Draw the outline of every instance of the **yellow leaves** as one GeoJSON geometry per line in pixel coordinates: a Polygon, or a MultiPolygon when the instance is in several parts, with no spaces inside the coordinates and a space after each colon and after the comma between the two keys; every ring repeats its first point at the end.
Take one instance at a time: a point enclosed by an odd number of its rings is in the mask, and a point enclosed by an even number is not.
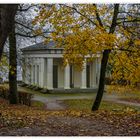
{"type": "Polygon", "coordinates": [[[2,55],[2,58],[0,62],[0,69],[1,75],[0,73],[0,78],[2,78],[7,74],[9,65],[8,62],[8,58],[4,55],[2,55]]]}
{"type": "Polygon", "coordinates": [[[11,75],[14,75],[16,73],[14,71],[10,71],[11,75]]]}
{"type": "Polygon", "coordinates": [[[134,89],[134,88],[127,85],[126,86],[116,85],[110,85],[106,87],[107,93],[112,94],[116,93],[114,94],[118,93],[116,94],[123,94],[132,93],[137,89],[134,89]]]}
{"type": "Polygon", "coordinates": [[[38,29],[33,31],[34,34],[37,35],[42,34],[42,32],[41,28],[38,29]]]}
{"type": "Polygon", "coordinates": [[[37,21],[37,18],[33,20],[32,23],[34,25],[36,25],[37,21]]]}
{"type": "MultiPolygon", "coordinates": [[[[140,81],[140,60],[139,55],[140,55],[138,47],[140,44],[140,40],[134,40],[131,33],[135,33],[136,28],[133,27],[128,30],[122,26],[117,26],[116,30],[114,34],[109,34],[108,32],[110,28],[111,22],[112,24],[113,6],[112,9],[109,5],[103,4],[97,7],[92,4],[84,4],[72,5],[70,4],[66,6],[62,5],[53,5],[47,10],[43,7],[38,15],[33,22],[33,24],[38,23],[40,24],[40,29],[36,30],[36,34],[41,33],[41,28],[43,28],[47,23],[52,25],[53,33],[50,34],[50,38],[56,42],[57,42],[57,47],[64,47],[64,65],[68,63],[73,64],[79,68],[82,68],[83,61],[86,55],[91,55],[91,59],[95,53],[108,49],[112,50],[116,49],[115,56],[113,53],[112,55],[110,63],[113,64],[112,74],[112,78],[118,82],[121,78],[127,81],[131,81],[133,84],[140,81]],[[100,27],[99,22],[96,17],[96,10],[98,11],[103,23],[104,27],[100,27]],[[130,51],[135,51],[131,55],[127,53],[119,51],[119,49],[126,49],[130,48],[130,51]],[[134,41],[136,43],[131,44],[130,40],[134,41]]],[[[47,38],[46,42],[50,41],[47,38]]],[[[130,18],[128,15],[128,21],[130,18]]]]}
{"type": "Polygon", "coordinates": [[[136,44],[134,45],[139,45],[140,47],[140,40],[136,40],[134,43],[136,44]]]}
{"type": "Polygon", "coordinates": [[[75,63],[77,62],[75,61],[79,61],[80,66],[81,65],[84,58],[86,56],[90,54],[91,55],[101,51],[105,49],[112,49],[114,46],[116,40],[116,36],[112,34],[104,33],[106,32],[101,32],[101,31],[97,29],[98,30],[92,30],[88,28],[84,30],[79,30],[75,33],[74,34],[70,34],[64,38],[66,39],[64,40],[63,41],[65,45],[65,52],[64,57],[68,59],[68,60],[70,63],[72,59],[74,64],[75,63]]]}
{"type": "MultiPolygon", "coordinates": [[[[133,86],[137,85],[135,84],[140,81],[140,72],[139,74],[140,68],[140,58],[138,54],[139,53],[132,53],[128,51],[119,51],[121,52],[116,52],[114,56],[114,54],[109,55],[111,56],[110,61],[111,59],[110,63],[112,64],[112,71],[111,78],[113,79],[113,83],[125,85],[133,86]]],[[[136,49],[133,50],[136,51],[136,49]]]]}
{"type": "Polygon", "coordinates": [[[8,61],[6,56],[3,55],[1,60],[0,63],[0,67],[4,65],[7,66],[8,65],[8,61]]]}
{"type": "MultiPolygon", "coordinates": [[[[109,34],[101,29],[97,27],[97,28],[92,29],[87,27],[88,28],[83,29],[77,28],[73,28],[72,31],[74,32],[65,34],[63,33],[67,30],[63,27],[61,26],[57,27],[56,25],[56,31],[51,33],[50,36],[51,36],[50,38],[56,42],[57,42],[57,47],[64,47],[64,59],[65,59],[71,64],[77,65],[79,68],[82,67],[83,61],[85,56],[90,55],[91,57],[96,53],[106,49],[111,49],[115,46],[116,40],[116,35],[112,34],[109,34]]],[[[45,40],[48,41],[48,40],[49,39],[45,40]]]]}

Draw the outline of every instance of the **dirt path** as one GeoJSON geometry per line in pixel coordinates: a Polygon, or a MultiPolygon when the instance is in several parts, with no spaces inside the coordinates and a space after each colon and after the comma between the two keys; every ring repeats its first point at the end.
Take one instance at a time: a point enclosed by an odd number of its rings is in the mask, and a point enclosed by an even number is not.
{"type": "Polygon", "coordinates": [[[62,101],[58,101],[54,98],[43,97],[41,96],[35,95],[33,99],[34,100],[40,101],[44,103],[46,107],[47,110],[65,110],[65,106],[64,106],[60,103],[62,103],[62,101]]]}
{"type": "Polygon", "coordinates": [[[35,100],[43,102],[46,106],[47,109],[50,110],[65,110],[66,108],[63,104],[63,100],[78,99],[92,99],[91,96],[65,96],[61,97],[63,96],[59,97],[45,97],[37,95],[34,95],[33,101],[34,100],[35,100]]]}

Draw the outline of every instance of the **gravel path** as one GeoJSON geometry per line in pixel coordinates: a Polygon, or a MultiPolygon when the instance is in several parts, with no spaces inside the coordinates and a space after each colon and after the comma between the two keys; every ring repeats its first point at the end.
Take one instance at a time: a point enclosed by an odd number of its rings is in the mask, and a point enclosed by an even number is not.
{"type": "MultiPolygon", "coordinates": [[[[82,95],[78,96],[62,96],[58,97],[60,96],[53,97],[55,96],[51,97],[45,97],[37,95],[35,95],[33,99],[34,100],[40,101],[44,103],[46,105],[46,109],[51,110],[65,110],[66,108],[63,103],[63,100],[78,99],[93,99],[96,97],[88,96],[84,96],[86,95],[80,96],[82,95]]],[[[116,95],[105,95],[103,98],[104,101],[108,101],[122,104],[133,106],[140,107],[140,104],[138,103],[133,103],[126,101],[124,101],[120,100],[118,96],[116,95]]]]}
{"type": "Polygon", "coordinates": [[[34,95],[33,101],[34,100],[41,101],[42,102],[46,105],[46,109],[49,110],[65,110],[66,108],[63,104],[63,100],[78,99],[92,99],[92,97],[90,96],[65,96],[61,97],[63,96],[59,97],[58,96],[56,97],[45,97],[37,95],[34,95]]]}

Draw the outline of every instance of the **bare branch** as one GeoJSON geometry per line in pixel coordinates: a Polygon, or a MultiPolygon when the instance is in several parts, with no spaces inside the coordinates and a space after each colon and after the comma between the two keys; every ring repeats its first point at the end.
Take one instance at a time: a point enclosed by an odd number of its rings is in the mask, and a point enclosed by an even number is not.
{"type": "Polygon", "coordinates": [[[15,23],[20,25],[32,31],[34,30],[28,26],[16,21],[15,22],[15,23]]]}
{"type": "Polygon", "coordinates": [[[46,36],[43,34],[49,33],[53,33],[50,31],[46,31],[38,34],[32,35],[30,34],[32,33],[21,34],[23,33],[16,33],[16,35],[23,36],[24,37],[33,38],[41,36],[45,38],[50,38],[46,36]]]}
{"type": "Polygon", "coordinates": [[[28,8],[24,9],[23,10],[21,5],[17,11],[21,12],[25,12],[29,10],[30,8],[34,7],[34,5],[30,5],[28,8]]]}
{"type": "Polygon", "coordinates": [[[119,11],[119,4],[115,4],[114,7],[114,12],[112,22],[109,33],[113,33],[115,30],[117,23],[117,18],[119,11]]]}

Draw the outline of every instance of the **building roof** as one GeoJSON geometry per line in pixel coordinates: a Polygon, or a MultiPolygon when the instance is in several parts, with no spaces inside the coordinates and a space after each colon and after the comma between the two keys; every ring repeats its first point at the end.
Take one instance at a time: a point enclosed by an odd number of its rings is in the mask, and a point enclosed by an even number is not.
{"type": "Polygon", "coordinates": [[[35,44],[24,48],[23,47],[22,51],[31,51],[42,50],[55,49],[64,49],[62,48],[58,48],[56,47],[56,43],[53,41],[51,41],[47,44],[43,43],[45,42],[35,44]]]}

